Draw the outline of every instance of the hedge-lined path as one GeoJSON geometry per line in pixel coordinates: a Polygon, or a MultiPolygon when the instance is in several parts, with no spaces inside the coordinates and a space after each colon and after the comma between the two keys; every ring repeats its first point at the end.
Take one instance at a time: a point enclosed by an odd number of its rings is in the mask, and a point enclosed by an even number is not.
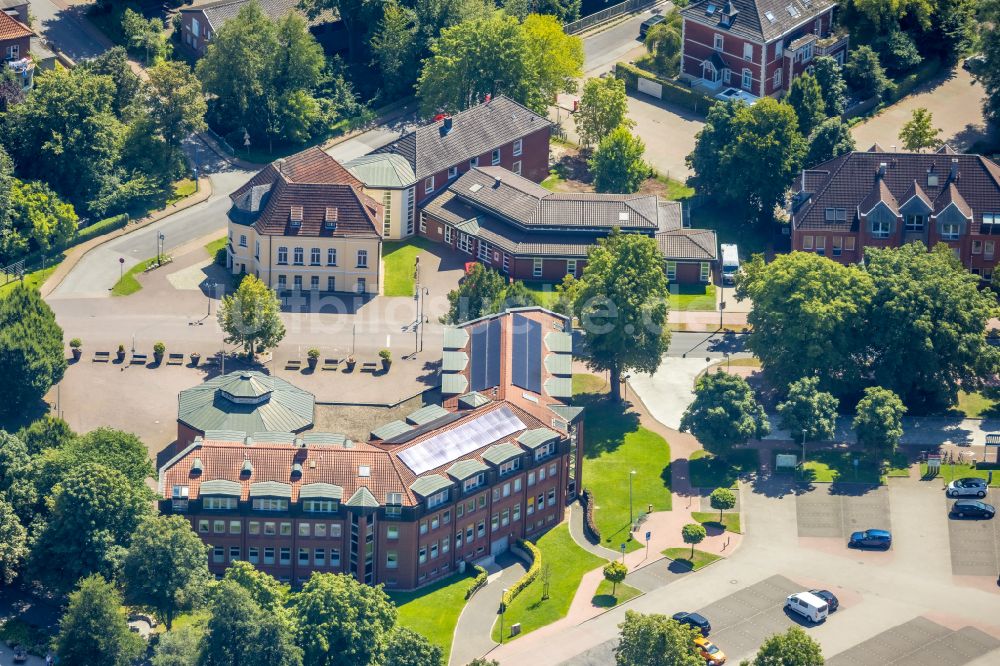
{"type": "Polygon", "coordinates": [[[487,568],[489,572],[489,582],[468,601],[457,622],[449,663],[452,666],[462,666],[492,650],[497,644],[491,638],[492,628],[497,618],[497,612],[504,589],[513,585],[527,571],[524,563],[508,552],[497,556],[495,565],[487,568]]]}
{"type": "Polygon", "coordinates": [[[582,548],[595,555],[607,559],[612,559],[618,557],[618,553],[599,544],[592,543],[586,536],[586,532],[584,528],[585,511],[580,502],[575,502],[569,506],[569,527],[570,533],[575,542],[582,548]]]}

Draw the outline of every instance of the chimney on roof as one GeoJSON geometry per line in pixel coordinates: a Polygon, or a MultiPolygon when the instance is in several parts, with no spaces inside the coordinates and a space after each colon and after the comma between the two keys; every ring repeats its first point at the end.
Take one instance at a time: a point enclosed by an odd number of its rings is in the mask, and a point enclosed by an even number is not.
{"type": "Polygon", "coordinates": [[[279,158],[276,162],[276,166],[278,171],[283,174],[285,173],[284,170],[285,162],[286,162],[285,158],[279,158]]]}
{"type": "Polygon", "coordinates": [[[502,183],[502,177],[498,174],[495,178],[494,189],[496,189],[500,187],[502,183]]]}
{"type": "Polygon", "coordinates": [[[488,104],[490,103],[492,99],[492,94],[490,93],[486,93],[484,103],[488,104]]]}
{"type": "Polygon", "coordinates": [[[449,115],[444,117],[443,122],[443,133],[446,134],[452,130],[453,122],[452,116],[449,115]]]}
{"type": "Polygon", "coordinates": [[[878,175],[880,178],[885,176],[887,167],[887,163],[882,161],[879,165],[878,170],[878,175]]]}
{"type": "Polygon", "coordinates": [[[951,181],[957,181],[959,177],[958,162],[958,158],[952,158],[951,160],[950,173],[949,177],[951,181]]]}

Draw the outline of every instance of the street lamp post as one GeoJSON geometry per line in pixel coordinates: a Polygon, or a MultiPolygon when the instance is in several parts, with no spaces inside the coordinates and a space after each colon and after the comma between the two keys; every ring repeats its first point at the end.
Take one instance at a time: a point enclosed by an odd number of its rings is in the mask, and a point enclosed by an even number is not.
{"type": "Polygon", "coordinates": [[[804,465],[806,456],[806,451],[805,447],[806,439],[806,430],[802,430],[802,464],[804,465]]]}
{"type": "Polygon", "coordinates": [[[636,473],[636,470],[631,470],[629,474],[629,497],[630,519],[630,527],[633,520],[633,479],[636,473]]]}
{"type": "Polygon", "coordinates": [[[500,604],[500,643],[502,646],[504,639],[504,616],[506,608],[505,600],[508,592],[508,588],[504,588],[502,591],[502,596],[500,604]]]}

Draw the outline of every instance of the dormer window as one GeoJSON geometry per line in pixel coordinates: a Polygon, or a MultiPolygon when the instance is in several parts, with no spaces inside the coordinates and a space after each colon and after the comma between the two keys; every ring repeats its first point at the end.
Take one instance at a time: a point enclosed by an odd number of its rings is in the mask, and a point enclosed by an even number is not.
{"type": "Polygon", "coordinates": [[[831,222],[846,222],[846,208],[826,208],[825,213],[825,220],[831,222]]]}
{"type": "Polygon", "coordinates": [[[245,459],[242,465],[240,473],[241,477],[247,477],[251,475],[253,471],[253,465],[251,460],[245,459]]]}
{"type": "Polygon", "coordinates": [[[889,220],[874,220],[871,225],[872,231],[872,237],[880,239],[888,238],[890,233],[891,227],[889,220]]]}
{"type": "Polygon", "coordinates": [[[326,229],[331,230],[336,229],[338,218],[338,207],[326,207],[324,220],[326,229]]]}
{"type": "Polygon", "coordinates": [[[386,516],[397,516],[401,515],[402,503],[402,493],[391,492],[386,495],[386,503],[385,512],[386,516]]]}
{"type": "Polygon", "coordinates": [[[360,465],[358,468],[358,477],[363,478],[367,478],[371,476],[371,471],[370,466],[366,465],[360,465]]]}
{"type": "Polygon", "coordinates": [[[296,227],[300,226],[302,222],[303,218],[303,208],[300,206],[291,206],[290,211],[290,222],[291,226],[296,227]]]}
{"type": "Polygon", "coordinates": [[[555,452],[556,444],[554,441],[542,445],[537,448],[534,453],[535,460],[539,461],[551,455],[555,452]]]}
{"type": "Polygon", "coordinates": [[[450,492],[448,488],[432,495],[427,498],[427,505],[428,509],[431,509],[446,503],[449,499],[450,492]]]}
{"type": "Polygon", "coordinates": [[[477,488],[484,484],[485,480],[485,476],[482,472],[467,479],[463,482],[463,491],[468,492],[477,488]]]}
{"type": "Polygon", "coordinates": [[[930,170],[927,174],[927,185],[931,187],[938,187],[939,183],[938,175],[930,170]]]}

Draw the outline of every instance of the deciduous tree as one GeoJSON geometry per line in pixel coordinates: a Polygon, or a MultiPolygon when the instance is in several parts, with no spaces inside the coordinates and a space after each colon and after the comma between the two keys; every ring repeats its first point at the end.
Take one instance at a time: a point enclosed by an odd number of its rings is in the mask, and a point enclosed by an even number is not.
{"type": "Polygon", "coordinates": [[[862,45],[851,50],[850,58],[846,67],[846,75],[848,83],[861,95],[866,98],[875,97],[882,99],[893,89],[893,84],[887,77],[877,54],[868,45],[862,45]]]}
{"type": "Polygon", "coordinates": [[[811,167],[852,151],[857,148],[849,126],[839,117],[833,117],[827,119],[815,128],[809,140],[809,149],[804,162],[805,167],[811,167]]]}
{"type": "Polygon", "coordinates": [[[213,591],[210,607],[211,617],[207,624],[198,666],[299,666],[303,664],[302,650],[295,645],[290,628],[282,619],[265,612],[254,602],[249,592],[234,582],[223,580],[213,591]]]}
{"type": "Polygon", "coordinates": [[[630,371],[653,373],[657,370],[669,343],[669,331],[666,326],[668,307],[668,287],[661,256],[655,239],[638,234],[624,234],[617,230],[589,250],[587,264],[581,277],[574,308],[584,331],[583,345],[589,368],[610,372],[611,398],[619,402],[622,373],[630,371]]]}
{"type": "Polygon", "coordinates": [[[201,84],[187,65],[177,61],[164,61],[148,69],[149,83],[149,114],[155,129],[166,145],[169,162],[161,167],[165,174],[174,175],[183,170],[183,160],[181,154],[181,142],[192,133],[200,132],[206,129],[204,118],[207,108],[201,84]]]}
{"type": "Polygon", "coordinates": [[[181,515],[146,517],[132,536],[132,542],[124,561],[124,580],[127,600],[131,603],[152,608],[165,622],[167,629],[171,629],[176,612],[193,608],[201,599],[209,579],[207,564],[207,548],[193,531],[190,522],[181,515]]]}
{"type": "Polygon", "coordinates": [[[527,65],[533,81],[524,104],[530,108],[544,113],[560,93],[577,93],[577,79],[583,76],[584,53],[582,40],[574,35],[568,35],[564,32],[562,24],[555,16],[547,14],[529,14],[522,23],[522,29],[525,37],[527,65]]]}
{"type": "Polygon", "coordinates": [[[906,409],[899,397],[890,390],[880,387],[870,387],[865,389],[864,396],[857,406],[853,425],[859,444],[887,456],[894,453],[903,433],[902,418],[906,409]]]}
{"type": "Polygon", "coordinates": [[[707,532],[704,526],[698,523],[691,523],[683,526],[682,531],[682,538],[684,542],[691,545],[691,552],[690,557],[693,562],[694,554],[694,547],[706,538],[707,532]]]}
{"type": "Polygon", "coordinates": [[[67,666],[128,666],[141,654],[142,638],[131,632],[127,624],[120,595],[114,586],[98,575],[91,575],[80,582],[78,589],[70,594],[68,607],[60,622],[60,627],[54,646],[60,664],[67,666]]]}
{"type": "Polygon", "coordinates": [[[292,611],[297,632],[297,642],[304,652],[304,661],[311,666],[367,666],[372,663],[380,663],[388,643],[389,633],[396,621],[396,608],[381,588],[364,585],[351,576],[342,574],[314,574],[294,597],[292,611]]]}
{"type": "Polygon", "coordinates": [[[218,321],[226,336],[225,340],[227,344],[240,344],[248,356],[252,356],[261,348],[265,349],[275,347],[284,336],[286,331],[280,316],[280,303],[275,292],[255,276],[245,275],[235,293],[225,296],[218,312],[218,321]]]}
{"type": "Polygon", "coordinates": [[[682,29],[679,11],[672,10],[665,21],[653,26],[648,32],[644,43],[650,55],[650,61],[656,73],[666,77],[674,77],[679,73],[682,41],[681,37],[682,29]]]}
{"type": "Polygon", "coordinates": [[[694,630],[660,614],[646,615],[629,610],[626,614],[624,622],[619,625],[620,630],[619,641],[615,649],[615,666],[704,666],[704,659],[697,654],[692,640],[697,635],[694,630]]]}
{"type": "Polygon", "coordinates": [[[836,429],[836,422],[839,400],[830,393],[819,390],[819,377],[802,377],[789,385],[786,400],[778,404],[777,408],[781,427],[789,432],[792,437],[796,439],[801,435],[806,441],[827,441],[833,439],[836,429]]]}
{"type": "Polygon", "coordinates": [[[719,371],[702,375],[696,382],[694,401],[685,410],[680,423],[680,430],[691,432],[707,451],[725,458],[734,446],[744,444],[751,438],[758,439],[769,433],[769,425],[763,408],[756,399],[752,389],[743,377],[719,371]]]}
{"type": "Polygon", "coordinates": [[[150,661],[153,666],[192,666],[197,664],[200,657],[205,629],[204,624],[190,624],[161,634],[158,639],[150,661]]]}
{"type": "Polygon", "coordinates": [[[602,139],[588,162],[593,177],[596,191],[604,193],[632,193],[637,192],[642,183],[650,175],[650,169],[643,159],[645,145],[639,137],[635,136],[625,127],[619,125],[602,139]]]}
{"type": "Polygon", "coordinates": [[[823,92],[817,80],[812,74],[805,73],[793,80],[788,95],[788,102],[795,111],[798,122],[798,128],[801,134],[808,137],[814,128],[826,118],[826,102],[823,96],[823,92]]]}
{"type": "Polygon", "coordinates": [[[0,497],[0,584],[9,585],[16,579],[28,554],[27,539],[27,533],[10,504],[4,499],[0,497]]]}
{"type": "Polygon", "coordinates": [[[14,179],[12,188],[9,214],[10,222],[0,237],[0,257],[5,263],[21,258],[30,252],[47,253],[64,248],[76,235],[78,218],[72,204],[66,203],[49,187],[41,181],[21,181],[14,179]]]}
{"type": "Polygon", "coordinates": [[[386,95],[390,96],[409,93],[416,79],[418,49],[417,38],[417,16],[414,10],[400,4],[395,0],[391,0],[384,5],[383,15],[376,33],[372,38],[370,44],[374,60],[377,64],[382,75],[386,95]]]}
{"type": "Polygon", "coordinates": [[[164,31],[164,25],[163,20],[157,17],[147,19],[141,14],[126,7],[122,17],[122,32],[129,45],[134,51],[145,54],[145,62],[149,63],[163,57],[166,53],[168,45],[164,31]]]}
{"type": "Polygon", "coordinates": [[[932,149],[937,147],[942,143],[938,136],[942,130],[934,127],[932,114],[925,108],[918,108],[913,110],[911,119],[905,123],[900,130],[899,137],[905,149],[910,151],[921,152],[925,149],[932,149]]]}
{"type": "Polygon", "coordinates": [[[505,280],[498,272],[476,263],[455,290],[450,291],[447,296],[450,304],[449,311],[445,318],[448,323],[456,324],[496,312],[495,307],[500,302],[506,286],[505,280]]]}
{"type": "Polygon", "coordinates": [[[723,512],[731,509],[736,506],[736,494],[729,488],[720,487],[713,490],[710,496],[711,507],[720,511],[719,521],[722,522],[723,518],[723,512]]]}
{"type": "Polygon", "coordinates": [[[629,569],[619,560],[613,560],[603,567],[603,575],[605,579],[613,584],[612,596],[615,595],[617,585],[625,580],[629,569]]]}
{"type": "Polygon", "coordinates": [[[36,289],[22,285],[16,285],[0,301],[0,375],[4,379],[3,398],[0,402],[0,417],[21,416],[26,412],[34,412],[42,398],[52,385],[61,381],[67,365],[62,338],[63,332],[56,322],[53,312],[43,300],[36,289]]]}
{"type": "Polygon", "coordinates": [[[628,118],[628,103],[624,81],[614,77],[594,77],[588,79],[584,84],[578,110],[574,117],[577,131],[584,146],[589,147],[597,144],[613,130],[619,127],[632,128],[635,122],[628,118]]]}
{"type": "Polygon", "coordinates": [[[843,67],[832,56],[819,56],[813,60],[813,73],[820,86],[824,102],[824,113],[829,117],[842,115],[845,110],[846,102],[847,86],[843,73],[843,67]]]}
{"type": "Polygon", "coordinates": [[[753,659],[747,666],[821,666],[825,663],[820,644],[813,639],[799,627],[791,627],[785,633],[772,635],[761,646],[753,659]]]}
{"type": "Polygon", "coordinates": [[[385,664],[405,664],[409,666],[441,666],[443,659],[443,651],[441,647],[431,643],[421,635],[403,626],[396,626],[390,633],[385,655],[385,664]]]}
{"type": "Polygon", "coordinates": [[[61,447],[76,435],[64,420],[49,413],[17,432],[17,436],[25,445],[29,454],[33,456],[50,449],[61,447]]]}
{"type": "Polygon", "coordinates": [[[247,561],[237,560],[228,567],[224,575],[224,580],[233,582],[247,590],[254,601],[263,610],[268,613],[278,615],[286,613],[286,603],[289,597],[290,588],[270,575],[257,569],[247,561]]]}

